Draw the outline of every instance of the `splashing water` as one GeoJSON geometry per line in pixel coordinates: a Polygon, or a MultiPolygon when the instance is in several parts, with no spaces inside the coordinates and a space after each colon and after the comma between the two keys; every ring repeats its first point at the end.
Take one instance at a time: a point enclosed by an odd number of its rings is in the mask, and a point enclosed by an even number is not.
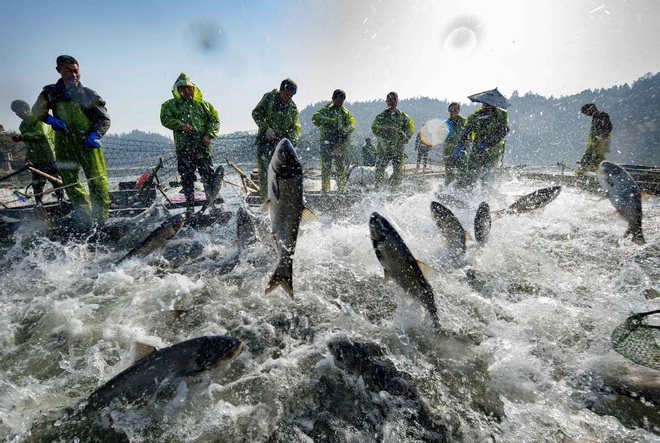
{"type": "MultiPolygon", "coordinates": [[[[279,290],[266,297],[263,291],[277,259],[273,249],[263,242],[238,250],[235,221],[198,232],[185,228],[163,254],[112,266],[124,252],[42,241],[8,247],[0,261],[4,270],[0,290],[0,432],[13,442],[39,438],[41,416],[74,407],[100,385],[130,365],[136,341],[162,347],[201,335],[232,335],[246,342],[245,350],[227,369],[178,384],[169,396],[148,399],[136,408],[118,408],[110,414],[115,431],[135,441],[407,441],[432,440],[425,414],[444,427],[449,441],[658,441],[657,409],[658,375],[644,372],[640,386],[631,385],[635,366],[610,349],[609,334],[632,312],[650,311],[654,304],[642,294],[660,278],[660,203],[644,201],[645,246],[637,246],[622,237],[626,222],[613,217],[610,202],[576,189],[564,188],[557,199],[538,212],[494,219],[488,242],[481,249],[469,241],[465,267],[446,262],[442,240],[429,211],[437,182],[420,180],[413,191],[395,194],[371,193],[339,213],[317,213],[321,222],[303,228],[294,254],[294,301],[279,290]],[[414,255],[438,271],[429,281],[434,290],[440,321],[451,336],[435,335],[423,308],[392,284],[385,284],[369,238],[368,218],[375,210],[392,221],[414,255]],[[377,343],[387,349],[386,357],[416,390],[418,400],[373,388],[366,377],[336,365],[326,345],[336,335],[377,343]]],[[[471,231],[476,208],[486,200],[494,211],[508,206],[514,197],[551,184],[515,179],[499,184],[493,193],[463,195],[446,189],[457,204],[448,203],[467,231],[471,231]]],[[[226,196],[228,209],[235,210],[239,203],[226,196]]]]}

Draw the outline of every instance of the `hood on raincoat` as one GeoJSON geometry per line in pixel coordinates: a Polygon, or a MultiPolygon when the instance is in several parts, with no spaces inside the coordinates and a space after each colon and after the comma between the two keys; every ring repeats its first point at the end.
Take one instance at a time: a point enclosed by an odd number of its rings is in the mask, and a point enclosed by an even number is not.
{"type": "Polygon", "coordinates": [[[201,92],[185,73],[182,72],[177,79],[174,84],[172,88],[172,93],[175,99],[183,99],[179,93],[177,88],[180,86],[190,86],[194,87],[194,91],[193,98],[194,101],[202,101],[203,97],[201,92]]]}

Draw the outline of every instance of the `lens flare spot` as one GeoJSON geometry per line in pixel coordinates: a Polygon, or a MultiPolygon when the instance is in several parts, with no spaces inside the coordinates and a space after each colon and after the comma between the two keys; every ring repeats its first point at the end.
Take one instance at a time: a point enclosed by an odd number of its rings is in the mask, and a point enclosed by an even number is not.
{"type": "Polygon", "coordinates": [[[203,19],[199,19],[190,23],[190,35],[194,45],[202,54],[217,55],[223,53],[226,45],[226,36],[219,24],[213,20],[203,19]]]}
{"type": "Polygon", "coordinates": [[[422,142],[430,146],[437,145],[444,141],[448,133],[447,125],[445,121],[440,119],[431,119],[422,125],[420,132],[420,137],[422,142]]]}
{"type": "Polygon", "coordinates": [[[464,59],[469,57],[476,51],[478,40],[476,32],[467,27],[458,27],[449,33],[445,38],[443,44],[443,52],[446,57],[453,60],[460,59],[464,59]]]}

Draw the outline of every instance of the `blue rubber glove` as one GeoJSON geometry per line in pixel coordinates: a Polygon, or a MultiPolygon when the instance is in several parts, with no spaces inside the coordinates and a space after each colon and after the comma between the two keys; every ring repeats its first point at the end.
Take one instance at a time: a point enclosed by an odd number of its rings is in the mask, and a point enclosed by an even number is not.
{"type": "Polygon", "coordinates": [[[65,122],[61,120],[50,115],[47,116],[45,123],[51,126],[55,131],[63,132],[67,133],[68,129],[65,122]]]}
{"type": "Polygon", "coordinates": [[[462,146],[458,145],[453,155],[453,159],[456,161],[458,161],[463,154],[464,150],[464,149],[462,146]]]}
{"type": "Polygon", "coordinates": [[[100,143],[101,135],[96,132],[92,132],[88,137],[85,143],[85,146],[89,148],[98,148],[101,146],[100,143]]]}

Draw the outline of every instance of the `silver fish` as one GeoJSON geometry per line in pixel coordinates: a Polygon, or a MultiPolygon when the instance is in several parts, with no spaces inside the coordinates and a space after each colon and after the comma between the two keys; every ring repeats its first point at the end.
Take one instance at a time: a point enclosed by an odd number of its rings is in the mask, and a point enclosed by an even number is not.
{"type": "Polygon", "coordinates": [[[238,208],[236,217],[237,233],[237,240],[240,248],[244,248],[256,242],[257,238],[257,233],[254,219],[247,209],[242,206],[238,208]]]}
{"type": "Polygon", "coordinates": [[[599,166],[597,173],[597,178],[602,188],[607,194],[610,201],[619,214],[628,222],[628,228],[624,234],[624,237],[632,234],[632,241],[637,244],[644,244],[645,240],[642,231],[642,214],[641,191],[639,187],[635,181],[625,169],[613,163],[604,160],[599,166]]]}
{"type": "Polygon", "coordinates": [[[491,225],[491,220],[490,207],[486,202],[482,202],[479,206],[476,213],[474,221],[474,225],[475,239],[479,245],[484,245],[488,239],[490,233],[491,225]]]}
{"type": "Polygon", "coordinates": [[[214,172],[212,183],[206,184],[204,190],[205,190],[206,198],[205,202],[202,207],[198,212],[198,214],[203,214],[208,208],[212,208],[221,188],[224,177],[224,169],[221,165],[216,168],[214,172]]]}
{"type": "Polygon", "coordinates": [[[329,350],[332,355],[337,366],[342,368],[351,373],[363,376],[366,382],[379,390],[383,390],[395,395],[402,395],[412,397],[417,397],[416,390],[407,383],[402,372],[397,369],[391,361],[385,358],[386,350],[376,343],[355,341],[342,337],[337,337],[329,341],[327,345],[329,350]]]}
{"type": "Polygon", "coordinates": [[[422,272],[422,268],[428,268],[422,263],[417,261],[392,225],[386,219],[376,212],[371,215],[369,224],[372,243],[376,256],[383,268],[386,282],[391,278],[410,295],[421,303],[428,311],[436,325],[438,325],[438,319],[433,290],[422,272]]]}
{"type": "Polygon", "coordinates": [[[433,201],[431,204],[431,211],[434,221],[445,237],[450,256],[454,261],[458,261],[464,257],[466,250],[466,232],[459,221],[450,209],[438,202],[433,201]]]}
{"type": "Polygon", "coordinates": [[[167,242],[175,236],[186,223],[187,217],[185,213],[181,213],[173,216],[164,221],[160,226],[150,233],[148,237],[132,249],[122,258],[116,263],[119,264],[125,260],[137,257],[144,257],[158,250],[164,250],[167,242]]]}
{"type": "Polygon", "coordinates": [[[539,189],[522,197],[505,209],[493,212],[493,214],[497,217],[504,215],[512,215],[525,213],[544,207],[557,198],[561,190],[561,186],[553,186],[545,188],[539,189]]]}
{"type": "Polygon", "coordinates": [[[386,350],[376,343],[355,341],[340,337],[328,341],[328,348],[334,359],[336,366],[343,369],[347,372],[361,377],[367,387],[376,391],[385,391],[393,395],[403,397],[417,405],[415,423],[431,432],[427,441],[448,442],[449,430],[445,424],[434,419],[428,408],[426,403],[422,401],[415,387],[407,381],[408,374],[398,370],[394,364],[386,355],[386,350]]]}
{"type": "Polygon", "coordinates": [[[314,215],[303,204],[303,170],[293,146],[288,139],[282,139],[277,146],[269,164],[268,173],[268,198],[262,207],[263,211],[269,210],[273,236],[279,256],[278,264],[267,285],[265,293],[269,293],[279,286],[292,298],[294,296],[292,276],[293,272],[293,256],[295,251],[301,219],[314,215]]]}
{"type": "Polygon", "coordinates": [[[196,376],[206,371],[219,370],[231,363],[243,350],[244,343],[237,338],[226,336],[203,336],[181,342],[171,346],[158,350],[143,358],[111,379],[96,390],[89,396],[81,412],[85,413],[101,409],[111,404],[115,400],[131,403],[141,398],[148,397],[156,393],[164,381],[176,386],[177,379],[196,376]]]}

